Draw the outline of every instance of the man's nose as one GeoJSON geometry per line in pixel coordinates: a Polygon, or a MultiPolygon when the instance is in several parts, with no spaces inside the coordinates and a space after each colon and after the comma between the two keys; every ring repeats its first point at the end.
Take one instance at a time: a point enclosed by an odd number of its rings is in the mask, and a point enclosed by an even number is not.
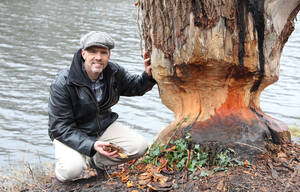
{"type": "Polygon", "coordinates": [[[102,58],[102,54],[99,52],[97,53],[95,58],[99,60],[103,59],[102,58]]]}

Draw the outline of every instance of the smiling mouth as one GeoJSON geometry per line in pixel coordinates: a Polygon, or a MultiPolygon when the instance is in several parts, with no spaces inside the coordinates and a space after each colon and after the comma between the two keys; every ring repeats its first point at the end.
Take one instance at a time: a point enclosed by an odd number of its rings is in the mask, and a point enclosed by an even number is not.
{"type": "Polygon", "coordinates": [[[94,65],[99,66],[104,66],[104,64],[102,63],[94,63],[94,65]]]}

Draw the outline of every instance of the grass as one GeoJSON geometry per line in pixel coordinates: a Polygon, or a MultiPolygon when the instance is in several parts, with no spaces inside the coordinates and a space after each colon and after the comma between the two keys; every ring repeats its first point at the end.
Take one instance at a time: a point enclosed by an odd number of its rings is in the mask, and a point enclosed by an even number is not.
{"type": "Polygon", "coordinates": [[[294,125],[290,125],[289,128],[292,136],[298,138],[300,138],[300,129],[295,123],[294,125]]]}
{"type": "Polygon", "coordinates": [[[42,187],[46,182],[50,180],[51,177],[54,177],[54,166],[50,163],[46,163],[37,165],[33,167],[27,162],[24,162],[23,165],[24,168],[15,170],[12,166],[8,170],[7,176],[1,176],[0,174],[0,191],[12,192],[19,191],[28,191],[25,189],[36,188],[40,191],[48,191],[42,187]]]}

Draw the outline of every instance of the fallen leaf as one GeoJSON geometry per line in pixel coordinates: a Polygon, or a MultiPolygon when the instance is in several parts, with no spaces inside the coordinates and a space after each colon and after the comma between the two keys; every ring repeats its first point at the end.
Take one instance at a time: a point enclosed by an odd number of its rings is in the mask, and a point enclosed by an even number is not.
{"type": "Polygon", "coordinates": [[[164,152],[171,152],[176,150],[176,146],[172,146],[172,147],[165,149],[164,152]]]}
{"type": "Polygon", "coordinates": [[[138,190],[133,190],[130,192],[138,192],[138,190]]]}
{"type": "Polygon", "coordinates": [[[86,187],[89,188],[90,186],[90,184],[86,184],[86,187]]]}
{"type": "Polygon", "coordinates": [[[94,170],[90,170],[90,176],[94,177],[96,174],[94,170]]]}
{"type": "Polygon", "coordinates": [[[158,189],[153,186],[152,185],[150,182],[149,184],[147,184],[148,187],[153,190],[158,191],[156,190],[158,189]]]}
{"type": "Polygon", "coordinates": [[[156,169],[158,170],[156,171],[161,172],[162,169],[164,169],[168,162],[165,158],[161,158],[159,161],[160,166],[156,169]]]}
{"type": "Polygon", "coordinates": [[[132,181],[128,181],[126,184],[127,188],[130,188],[134,186],[133,182],[132,181]]]}
{"type": "Polygon", "coordinates": [[[243,171],[243,173],[247,174],[251,174],[250,173],[249,171],[243,171]]]}
{"type": "Polygon", "coordinates": [[[280,151],[277,155],[278,158],[287,158],[287,155],[285,153],[281,152],[280,151]]]}
{"type": "Polygon", "coordinates": [[[225,182],[221,181],[217,184],[217,190],[220,191],[221,191],[222,187],[223,188],[224,183],[225,182]]]}
{"type": "Polygon", "coordinates": [[[140,175],[139,179],[142,180],[148,179],[152,177],[152,173],[149,173],[148,172],[144,173],[140,174],[140,175]]]}
{"type": "Polygon", "coordinates": [[[276,179],[278,178],[278,174],[276,170],[274,169],[272,169],[271,173],[273,178],[276,179]]]}
{"type": "Polygon", "coordinates": [[[159,173],[155,172],[153,174],[153,181],[155,182],[157,182],[161,184],[167,183],[166,182],[168,179],[169,178],[159,173]]]}
{"type": "Polygon", "coordinates": [[[128,181],[129,177],[129,175],[123,175],[121,179],[122,182],[125,183],[128,181]]]}
{"type": "Polygon", "coordinates": [[[118,183],[116,182],[112,182],[108,181],[107,183],[106,181],[106,185],[116,185],[118,183]]]}
{"type": "Polygon", "coordinates": [[[244,162],[244,166],[247,167],[248,167],[249,163],[248,160],[245,160],[244,162]]]}
{"type": "Polygon", "coordinates": [[[160,185],[159,183],[155,182],[151,183],[147,185],[150,189],[157,191],[170,191],[172,188],[172,183],[171,183],[167,185],[169,187],[165,187],[165,185],[160,185]]]}
{"type": "Polygon", "coordinates": [[[146,185],[151,182],[151,178],[147,179],[141,180],[138,181],[138,185],[142,186],[146,185]]]}

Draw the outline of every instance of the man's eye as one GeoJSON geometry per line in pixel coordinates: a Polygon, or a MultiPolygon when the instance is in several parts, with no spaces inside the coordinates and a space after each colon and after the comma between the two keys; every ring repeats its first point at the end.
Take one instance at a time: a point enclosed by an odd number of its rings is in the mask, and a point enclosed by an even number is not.
{"type": "Polygon", "coordinates": [[[109,54],[105,51],[101,52],[102,55],[106,55],[109,54]]]}

